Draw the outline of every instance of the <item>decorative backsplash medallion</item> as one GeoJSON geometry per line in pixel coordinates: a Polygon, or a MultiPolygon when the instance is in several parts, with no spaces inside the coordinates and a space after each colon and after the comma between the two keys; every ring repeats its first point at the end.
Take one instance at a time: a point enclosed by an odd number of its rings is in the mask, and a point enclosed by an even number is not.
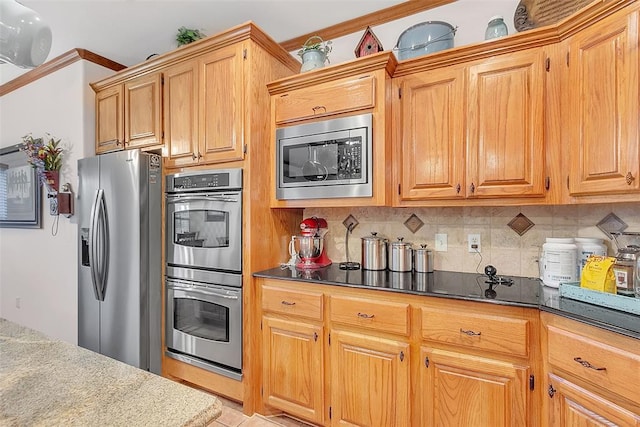
{"type": "Polygon", "coordinates": [[[628,226],[625,222],[612,212],[602,219],[596,226],[602,231],[611,239],[612,237],[612,233],[621,232],[628,228],[628,226]]]}
{"type": "Polygon", "coordinates": [[[348,217],[344,219],[343,224],[348,230],[353,231],[353,230],[359,223],[354,216],[350,215],[348,217]]]}
{"type": "Polygon", "coordinates": [[[522,236],[530,229],[535,225],[532,221],[523,214],[520,213],[512,219],[508,224],[509,227],[519,235],[522,236]]]}
{"type": "Polygon", "coordinates": [[[424,223],[417,215],[413,214],[404,222],[404,224],[408,230],[409,229],[414,235],[424,224],[424,223]]]}

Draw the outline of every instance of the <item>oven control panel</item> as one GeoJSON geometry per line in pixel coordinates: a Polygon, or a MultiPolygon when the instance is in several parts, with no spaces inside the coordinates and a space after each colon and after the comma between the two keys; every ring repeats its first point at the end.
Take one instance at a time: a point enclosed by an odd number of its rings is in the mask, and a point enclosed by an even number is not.
{"type": "Polygon", "coordinates": [[[236,169],[214,170],[179,173],[167,175],[166,187],[166,191],[170,193],[173,192],[198,191],[207,190],[219,190],[242,189],[242,169],[236,169]]]}

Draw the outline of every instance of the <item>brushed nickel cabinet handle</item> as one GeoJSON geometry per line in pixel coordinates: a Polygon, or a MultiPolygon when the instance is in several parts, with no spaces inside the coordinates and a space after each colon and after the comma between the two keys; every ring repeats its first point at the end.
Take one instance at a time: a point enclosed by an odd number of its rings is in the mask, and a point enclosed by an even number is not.
{"type": "Polygon", "coordinates": [[[481,336],[481,332],[475,332],[471,330],[464,330],[461,328],[460,327],[460,332],[465,334],[469,336],[481,336]]]}
{"type": "Polygon", "coordinates": [[[293,306],[297,303],[293,302],[290,302],[283,300],[281,302],[282,305],[291,306],[293,306]]]}
{"type": "Polygon", "coordinates": [[[364,313],[360,313],[360,312],[356,315],[358,315],[358,317],[366,319],[370,319],[374,318],[375,315],[371,314],[371,315],[364,313]]]}
{"type": "Polygon", "coordinates": [[[626,183],[629,185],[631,185],[635,179],[635,177],[630,173],[632,172],[628,172],[625,177],[626,183]]]}
{"type": "Polygon", "coordinates": [[[316,107],[312,107],[314,114],[318,113],[320,109],[324,110],[322,112],[326,113],[327,110],[325,106],[314,106],[316,107]]]}
{"type": "Polygon", "coordinates": [[[575,357],[573,360],[581,365],[586,368],[591,369],[598,371],[606,371],[606,367],[597,367],[593,365],[589,362],[579,357],[575,357]]]}

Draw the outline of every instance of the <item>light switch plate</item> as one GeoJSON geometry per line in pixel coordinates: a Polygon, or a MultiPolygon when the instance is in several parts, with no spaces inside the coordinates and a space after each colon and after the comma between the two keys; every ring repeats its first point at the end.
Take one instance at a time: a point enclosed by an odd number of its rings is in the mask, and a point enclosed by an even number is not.
{"type": "Polygon", "coordinates": [[[435,236],[435,251],[440,252],[446,252],[448,249],[447,238],[447,234],[441,233],[436,233],[435,236]]]}

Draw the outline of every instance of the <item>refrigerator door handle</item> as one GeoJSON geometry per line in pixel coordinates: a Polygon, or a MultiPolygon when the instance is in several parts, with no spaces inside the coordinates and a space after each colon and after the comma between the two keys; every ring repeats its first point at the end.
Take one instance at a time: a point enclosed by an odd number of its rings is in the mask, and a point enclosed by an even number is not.
{"type": "Polygon", "coordinates": [[[104,189],[99,190],[98,216],[99,230],[102,234],[99,240],[101,244],[100,252],[101,251],[100,259],[101,258],[99,274],[100,278],[99,283],[99,292],[101,297],[100,300],[104,301],[105,297],[109,266],[110,243],[109,236],[109,223],[107,214],[104,193],[104,189]]]}
{"type": "Polygon", "coordinates": [[[91,210],[89,236],[89,262],[91,277],[95,298],[102,301],[102,297],[99,284],[98,265],[97,266],[98,259],[96,236],[98,224],[98,213],[100,196],[102,189],[96,191],[94,201],[91,210]]]}

